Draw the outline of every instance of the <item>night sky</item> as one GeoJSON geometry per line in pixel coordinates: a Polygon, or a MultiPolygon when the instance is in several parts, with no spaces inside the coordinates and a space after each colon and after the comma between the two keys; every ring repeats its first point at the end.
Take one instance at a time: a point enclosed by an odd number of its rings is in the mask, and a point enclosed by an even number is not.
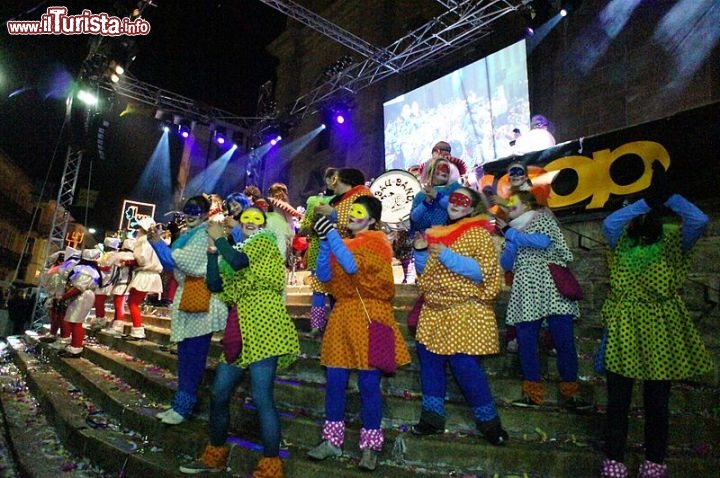
{"type": "MultiPolygon", "coordinates": [[[[152,0],[158,7],[147,7],[143,16],[151,25],[150,35],[135,37],[139,53],[128,71],[141,81],[242,116],[255,116],[259,85],[274,78],[277,60],[265,52],[265,46],[281,33],[287,21],[285,16],[256,0],[222,1],[195,0],[186,2],[152,0]]],[[[0,34],[0,148],[40,183],[49,173],[49,182],[57,185],[61,179],[67,145],[65,132],[61,131],[65,110],[65,89],[77,75],[89,49],[90,36],[12,36],[7,33],[6,20],[38,20],[49,6],[64,5],[72,15],[87,7],[94,13],[113,12],[113,3],[129,9],[138,3],[130,0],[110,1],[95,0],[56,2],[5,0],[0,4],[0,15],[3,25],[0,34]]],[[[95,161],[90,175],[90,160],[84,161],[78,188],[98,189],[106,196],[97,209],[89,211],[88,225],[108,229],[117,222],[99,209],[115,203],[130,191],[156,144],[160,133],[152,118],[120,119],[116,116],[123,106],[121,100],[107,116],[111,119],[105,164],[95,161]]],[[[85,211],[73,210],[76,220],[84,222],[85,211]]],[[[45,193],[44,199],[55,199],[57,192],[45,193]]],[[[174,142],[173,153],[183,148],[174,142]]]]}

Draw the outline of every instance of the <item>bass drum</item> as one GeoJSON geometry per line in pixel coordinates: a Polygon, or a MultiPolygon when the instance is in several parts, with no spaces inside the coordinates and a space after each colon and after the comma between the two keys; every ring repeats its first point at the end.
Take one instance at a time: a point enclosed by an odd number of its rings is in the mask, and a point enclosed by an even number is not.
{"type": "Polygon", "coordinates": [[[396,230],[409,230],[410,224],[410,216],[413,200],[416,194],[421,191],[421,183],[414,175],[404,170],[396,169],[387,171],[376,178],[369,187],[376,198],[381,200],[383,208],[381,220],[389,229],[396,230]]]}

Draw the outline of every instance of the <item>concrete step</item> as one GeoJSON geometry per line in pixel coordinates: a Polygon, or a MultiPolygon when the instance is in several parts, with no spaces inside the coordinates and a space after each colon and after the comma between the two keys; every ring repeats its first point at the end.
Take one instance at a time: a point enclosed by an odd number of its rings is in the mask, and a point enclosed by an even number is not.
{"type": "MultiPolygon", "coordinates": [[[[430,475],[446,476],[451,473],[473,473],[480,476],[530,471],[532,476],[594,476],[599,458],[595,449],[601,416],[597,415],[582,418],[549,408],[537,411],[503,408],[500,412],[512,439],[506,448],[492,447],[476,436],[467,408],[461,403],[448,403],[448,434],[434,437],[416,437],[407,433],[408,426],[415,422],[419,407],[418,396],[395,397],[386,389],[387,442],[378,476],[410,476],[422,470],[430,475]],[[542,459],[551,451],[554,460],[542,459]]],[[[88,427],[76,418],[108,416],[121,421],[124,429],[134,430],[131,436],[142,436],[144,455],[142,461],[132,461],[121,453],[102,448],[100,443],[82,443],[85,450],[97,450],[107,455],[119,454],[126,470],[134,466],[142,467],[144,473],[161,468],[156,476],[172,476],[182,460],[195,454],[205,441],[204,405],[196,418],[176,427],[163,426],[154,416],[173,389],[172,374],[140,359],[129,357],[127,353],[100,346],[89,346],[82,359],[60,359],[42,343],[17,353],[29,376],[36,376],[36,363],[46,363],[53,372],[73,384],[59,387],[63,392],[82,390],[84,409],[68,405],[77,398],[60,398],[56,406],[60,415],[64,407],[72,409],[65,420],[67,426],[88,427]],[[136,388],[124,377],[147,376],[142,388],[136,388]],[[156,442],[175,453],[170,463],[156,442]],[[114,369],[127,371],[116,374],[114,369]]],[[[356,392],[351,390],[348,403],[349,423],[344,460],[319,463],[308,462],[302,455],[318,441],[322,419],[322,383],[289,379],[282,375],[277,382],[276,395],[283,419],[284,437],[287,443],[287,476],[330,476],[342,469],[342,476],[356,476],[357,445],[359,425],[357,421],[358,399],[356,392]]],[[[233,471],[249,472],[257,458],[257,437],[247,431],[257,429],[245,386],[233,402],[233,416],[242,418],[235,427],[233,471]]],[[[671,461],[675,469],[683,469],[695,476],[702,476],[710,470],[686,455],[684,460],[671,461]]],[[[34,393],[44,393],[56,398],[62,394],[41,376],[35,379],[34,393]]],[[[673,415],[673,429],[691,429],[696,417],[677,422],[673,415]]],[[[673,451],[693,449],[694,443],[672,442],[673,451]]],[[[118,469],[121,460],[105,458],[106,469],[118,469]]],[[[634,420],[630,430],[634,437],[640,430],[640,421],[634,420]]],[[[717,423],[705,429],[717,437],[717,423]]],[[[636,448],[631,454],[630,463],[639,459],[636,448]]],[[[129,342],[125,344],[141,347],[142,342],[129,342]]],[[[717,456],[713,455],[710,461],[717,464],[717,456]]],[[[108,439],[95,438],[105,444],[108,439]]],[[[61,381],[56,375],[53,383],[61,381]]]]}
{"type": "MultiPolygon", "coordinates": [[[[536,476],[594,476],[599,455],[594,450],[602,421],[601,415],[578,417],[552,407],[534,411],[501,406],[500,413],[511,436],[510,446],[500,449],[490,446],[476,436],[470,414],[457,392],[448,399],[448,433],[440,437],[413,437],[405,432],[416,421],[420,407],[416,371],[410,370],[384,380],[387,445],[382,456],[382,471],[378,476],[412,476],[415,472],[432,470],[431,475],[446,476],[450,473],[506,473],[530,471],[536,476]],[[549,451],[553,451],[553,460],[541,459],[549,451]]],[[[174,371],[161,365],[172,365],[176,357],[159,349],[158,344],[150,341],[129,342],[99,334],[100,344],[88,346],[82,359],[58,359],[44,344],[34,347],[51,368],[59,370],[108,414],[121,420],[124,426],[135,430],[150,443],[161,442],[178,454],[195,455],[205,442],[204,412],[207,408],[207,388],[202,389],[199,416],[177,427],[164,427],[153,417],[168,401],[175,389],[174,371]]],[[[288,444],[287,476],[331,476],[340,467],[344,476],[354,476],[357,454],[359,398],[355,389],[351,387],[348,400],[349,422],[345,460],[338,463],[313,463],[304,459],[304,453],[318,441],[323,413],[323,375],[316,358],[307,357],[277,377],[276,396],[283,418],[284,437],[288,444]]],[[[717,421],[705,420],[701,433],[692,434],[699,417],[685,410],[680,414],[673,414],[673,429],[691,431],[673,437],[673,451],[685,459],[676,462],[677,467],[701,477],[710,469],[700,468],[697,451],[688,455],[687,450],[702,449],[701,444],[718,442],[717,421]]],[[[240,416],[240,424],[234,428],[239,460],[234,470],[248,471],[257,458],[257,438],[247,431],[257,429],[247,391],[247,384],[243,384],[234,403],[232,416],[240,416]]],[[[510,389],[517,386],[517,381],[492,377],[491,386],[510,389]]],[[[635,442],[642,432],[640,420],[632,420],[631,434],[635,442]]],[[[177,468],[178,456],[171,465],[165,464],[166,473],[177,468]]],[[[208,384],[213,373],[211,362],[205,380],[208,384]]],[[[717,452],[710,456],[710,462],[717,464],[717,452]]],[[[144,467],[153,467],[153,463],[142,463],[144,467]]],[[[635,452],[630,460],[638,460],[635,452]]],[[[691,394],[696,391],[680,390],[691,394]]]]}
{"type": "MultiPolygon", "coordinates": [[[[118,353],[104,348],[88,348],[88,354],[93,354],[93,361],[123,376],[124,380],[132,384],[148,381],[143,388],[146,393],[152,393],[167,404],[175,388],[173,377],[176,357],[158,349],[157,345],[149,341],[133,342],[118,340],[117,346],[123,351],[118,353]],[[161,369],[156,363],[168,364],[170,369],[161,369]]],[[[299,358],[292,367],[279,373],[277,396],[283,401],[322,417],[324,373],[316,358],[299,358]]],[[[416,368],[406,367],[399,370],[398,374],[383,381],[389,415],[413,424],[420,407],[418,403],[410,404],[419,400],[419,374],[416,368]]],[[[718,398],[712,388],[683,384],[673,393],[671,407],[675,414],[696,416],[686,410],[712,410],[718,407],[718,398]]],[[[472,428],[472,419],[467,412],[461,393],[453,379],[449,375],[448,405],[449,426],[472,428]]],[[[519,395],[520,378],[491,376],[491,386],[500,406],[505,406],[519,395]]],[[[605,388],[602,381],[582,382],[583,394],[587,400],[599,404],[605,404],[605,388]]],[[[558,399],[556,381],[549,377],[547,383],[547,410],[557,411],[558,399]]],[[[519,423],[524,424],[523,410],[508,407],[508,414],[520,415],[519,423]]],[[[205,379],[206,385],[212,382],[212,363],[205,379]]],[[[641,407],[641,393],[635,393],[635,407],[641,407]]],[[[567,419],[552,424],[561,432],[567,419]]],[[[351,386],[351,400],[358,400],[355,387],[351,386]]],[[[207,398],[201,394],[201,406],[207,402],[207,398]]]]}

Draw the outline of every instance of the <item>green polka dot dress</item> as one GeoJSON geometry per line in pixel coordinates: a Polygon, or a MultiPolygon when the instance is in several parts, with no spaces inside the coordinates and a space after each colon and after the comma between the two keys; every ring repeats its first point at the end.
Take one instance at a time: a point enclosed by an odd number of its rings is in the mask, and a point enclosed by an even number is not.
{"type": "Polygon", "coordinates": [[[222,296],[226,303],[236,304],[242,337],[242,351],[234,365],[243,367],[272,356],[279,356],[278,368],[283,368],[291,364],[299,354],[299,341],[296,327],[287,312],[283,297],[285,285],[285,271],[284,262],[273,234],[267,231],[261,231],[235,247],[249,257],[249,267],[235,271],[223,260],[219,263],[223,285],[222,296]]]}
{"type": "Polygon", "coordinates": [[[608,332],[607,346],[605,360],[607,370],[631,378],[651,380],[669,380],[690,378],[710,371],[713,367],[712,359],[706,349],[681,296],[681,292],[689,269],[687,257],[681,252],[681,237],[679,227],[673,223],[664,226],[663,238],[658,243],[647,246],[632,247],[628,238],[623,236],[615,249],[609,253],[610,281],[611,291],[603,306],[602,313],[608,332]]]}

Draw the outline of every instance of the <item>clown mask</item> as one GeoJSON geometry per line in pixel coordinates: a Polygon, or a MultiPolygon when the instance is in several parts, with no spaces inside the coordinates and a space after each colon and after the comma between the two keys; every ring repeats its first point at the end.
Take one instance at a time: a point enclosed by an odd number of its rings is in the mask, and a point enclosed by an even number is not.
{"type": "Polygon", "coordinates": [[[183,207],[182,213],[185,219],[186,225],[190,228],[197,226],[204,222],[207,218],[207,213],[203,211],[202,207],[200,205],[193,203],[188,203],[183,207]]]}
{"type": "Polygon", "coordinates": [[[433,172],[432,179],[432,186],[442,186],[447,184],[449,180],[450,172],[450,167],[446,161],[438,161],[438,162],[433,172]]]}
{"type": "Polygon", "coordinates": [[[240,216],[240,221],[242,232],[245,237],[249,237],[262,230],[265,225],[265,217],[262,211],[254,206],[243,211],[240,216]]]}
{"type": "Polygon", "coordinates": [[[454,192],[450,195],[447,211],[450,220],[456,220],[468,216],[473,210],[472,197],[467,193],[461,189],[454,192]]]}
{"type": "Polygon", "coordinates": [[[360,232],[368,229],[371,225],[375,223],[375,219],[371,217],[365,206],[360,204],[353,204],[350,209],[347,228],[354,233],[360,232]]]}
{"type": "Polygon", "coordinates": [[[520,216],[524,213],[531,209],[526,204],[522,202],[517,195],[512,195],[508,200],[507,206],[508,208],[508,216],[510,219],[514,219],[520,216]]]}

